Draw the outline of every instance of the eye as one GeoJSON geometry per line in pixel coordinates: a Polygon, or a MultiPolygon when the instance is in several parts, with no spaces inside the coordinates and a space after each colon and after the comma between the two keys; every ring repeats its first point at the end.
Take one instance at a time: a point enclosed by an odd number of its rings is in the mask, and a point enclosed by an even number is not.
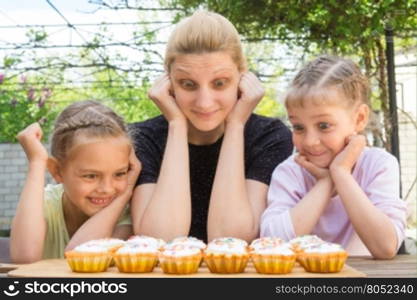
{"type": "Polygon", "coordinates": [[[181,87],[183,87],[185,89],[190,90],[195,89],[196,85],[193,81],[189,80],[181,80],[180,83],[181,87]]]}
{"type": "Polygon", "coordinates": [[[331,126],[329,123],[325,122],[320,122],[318,125],[319,129],[322,130],[326,130],[330,128],[331,126]]]}
{"type": "Polygon", "coordinates": [[[301,132],[305,129],[304,128],[302,125],[298,124],[293,124],[292,126],[292,130],[295,132],[301,132]]]}
{"type": "Polygon", "coordinates": [[[93,179],[97,178],[97,175],[95,174],[86,174],[81,177],[88,179],[93,179]]]}
{"type": "Polygon", "coordinates": [[[213,84],[214,84],[214,87],[219,88],[221,88],[225,86],[227,82],[227,79],[217,79],[219,80],[215,80],[213,84]]]}
{"type": "Polygon", "coordinates": [[[124,172],[119,172],[114,175],[118,178],[121,178],[127,175],[127,171],[122,171],[124,172]]]}

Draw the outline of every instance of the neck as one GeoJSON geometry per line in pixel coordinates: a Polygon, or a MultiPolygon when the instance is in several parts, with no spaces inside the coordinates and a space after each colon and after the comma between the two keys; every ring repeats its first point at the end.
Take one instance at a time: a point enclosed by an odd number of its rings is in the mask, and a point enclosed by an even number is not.
{"type": "Polygon", "coordinates": [[[223,123],[216,128],[210,131],[201,131],[196,128],[189,122],[188,123],[188,141],[190,144],[197,145],[207,145],[214,144],[224,133],[225,127],[224,123],[223,123]]]}
{"type": "Polygon", "coordinates": [[[64,191],[64,193],[62,197],[63,206],[63,210],[65,222],[70,239],[72,236],[82,225],[82,224],[90,217],[85,214],[76,206],[70,201],[64,191]]]}

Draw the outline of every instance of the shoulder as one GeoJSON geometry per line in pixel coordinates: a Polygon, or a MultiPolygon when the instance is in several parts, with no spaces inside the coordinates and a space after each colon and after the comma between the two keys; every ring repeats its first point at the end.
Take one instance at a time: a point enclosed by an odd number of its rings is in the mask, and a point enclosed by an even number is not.
{"type": "Polygon", "coordinates": [[[168,132],[168,124],[165,118],[161,115],[141,122],[130,123],[128,126],[129,133],[136,149],[140,149],[148,145],[160,145],[165,144],[168,132]]]}
{"type": "Polygon", "coordinates": [[[144,121],[131,123],[129,124],[128,125],[129,132],[133,138],[140,136],[149,135],[149,134],[153,135],[155,134],[167,132],[168,128],[168,124],[166,120],[162,115],[159,116],[155,117],[144,121]]]}
{"type": "Polygon", "coordinates": [[[62,184],[49,184],[45,186],[44,191],[44,198],[45,202],[54,202],[58,200],[61,201],[61,198],[64,191],[62,184]]]}
{"type": "Polygon", "coordinates": [[[375,147],[366,147],[361,155],[359,160],[359,164],[362,168],[371,169],[380,169],[388,167],[396,167],[399,165],[397,160],[395,156],[385,150],[386,149],[375,147]]]}
{"type": "Polygon", "coordinates": [[[262,116],[256,114],[252,114],[249,119],[246,125],[245,130],[245,138],[252,142],[256,140],[272,140],[278,142],[287,140],[291,140],[291,133],[289,129],[280,119],[262,116]]]}
{"type": "Polygon", "coordinates": [[[64,190],[63,185],[61,184],[48,184],[44,189],[44,213],[45,211],[47,217],[54,214],[61,209],[62,205],[62,197],[64,190]]]}

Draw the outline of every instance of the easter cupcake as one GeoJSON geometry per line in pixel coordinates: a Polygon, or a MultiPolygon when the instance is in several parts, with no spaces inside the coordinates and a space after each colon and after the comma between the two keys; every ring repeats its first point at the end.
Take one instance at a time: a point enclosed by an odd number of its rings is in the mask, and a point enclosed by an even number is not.
{"type": "Polygon", "coordinates": [[[93,245],[83,244],[74,248],[73,250],[65,252],[65,257],[69,266],[73,272],[88,272],[86,273],[102,272],[106,271],[109,266],[112,259],[112,255],[110,251],[106,248],[98,245],[93,245]]]}
{"type": "Polygon", "coordinates": [[[333,273],[341,271],[343,267],[348,255],[346,251],[339,244],[329,243],[322,243],[318,244],[315,244],[305,248],[299,255],[300,259],[304,262],[302,265],[307,272],[320,273],[333,273]]]}
{"type": "Polygon", "coordinates": [[[258,243],[255,248],[252,249],[250,253],[254,266],[257,272],[263,274],[283,274],[290,273],[294,266],[296,259],[296,255],[292,249],[290,244],[286,243],[263,243],[265,244],[258,243]]]}
{"type": "Polygon", "coordinates": [[[247,242],[243,240],[235,238],[218,238],[211,241],[207,246],[204,252],[204,259],[209,269],[213,273],[242,273],[246,267],[249,257],[248,249],[247,251],[248,246],[247,242]]]}
{"type": "Polygon", "coordinates": [[[196,273],[202,259],[202,251],[198,248],[181,244],[173,245],[165,249],[165,247],[159,254],[159,258],[160,266],[164,273],[171,274],[177,274],[179,275],[196,273]]]}
{"type": "Polygon", "coordinates": [[[155,244],[151,244],[144,242],[140,243],[127,243],[122,247],[120,248],[114,253],[113,258],[117,267],[120,272],[129,273],[139,273],[152,272],[157,263],[158,259],[158,255],[159,251],[155,244]]]}

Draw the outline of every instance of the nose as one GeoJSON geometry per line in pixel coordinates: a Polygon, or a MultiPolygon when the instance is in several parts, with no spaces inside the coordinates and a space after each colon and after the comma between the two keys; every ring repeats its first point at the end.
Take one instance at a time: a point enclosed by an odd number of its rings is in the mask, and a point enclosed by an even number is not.
{"type": "Polygon", "coordinates": [[[111,194],[114,190],[113,180],[110,178],[104,177],[106,178],[102,178],[99,183],[97,189],[98,192],[104,194],[111,194]]]}
{"type": "Polygon", "coordinates": [[[304,137],[304,141],[303,142],[305,146],[312,147],[320,144],[320,138],[318,134],[314,132],[310,131],[311,132],[307,132],[304,137]]]}
{"type": "Polygon", "coordinates": [[[211,107],[213,106],[214,92],[212,91],[207,87],[201,87],[198,91],[197,96],[196,94],[195,108],[200,111],[203,112],[209,112],[211,107]]]}

